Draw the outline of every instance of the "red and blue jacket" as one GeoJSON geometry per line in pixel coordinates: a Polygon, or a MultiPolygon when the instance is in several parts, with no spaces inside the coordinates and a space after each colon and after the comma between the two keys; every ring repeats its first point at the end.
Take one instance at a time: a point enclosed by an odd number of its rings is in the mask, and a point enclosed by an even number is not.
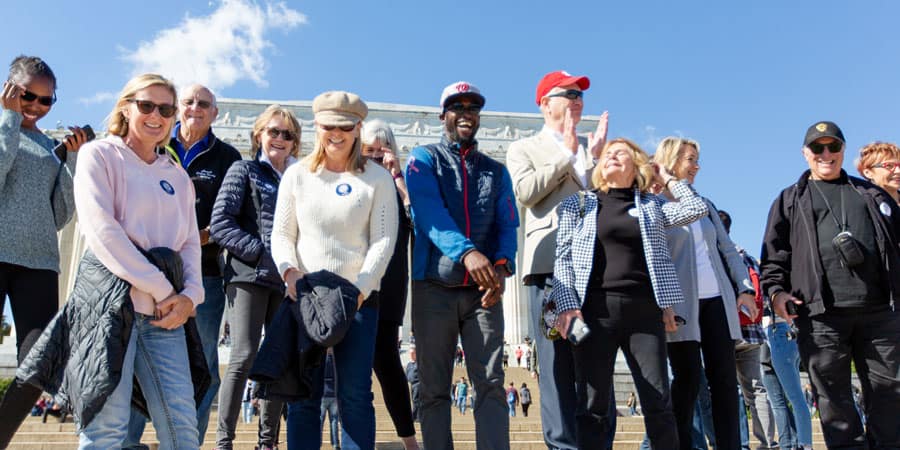
{"type": "Polygon", "coordinates": [[[412,150],[406,168],[406,182],[408,187],[415,233],[412,280],[429,280],[445,286],[467,286],[475,284],[460,260],[467,252],[476,249],[494,262],[505,259],[511,263],[515,261],[519,220],[509,171],[503,165],[477,150],[477,143],[462,149],[458,143],[451,143],[445,135],[440,143],[417,147],[412,150]]]}

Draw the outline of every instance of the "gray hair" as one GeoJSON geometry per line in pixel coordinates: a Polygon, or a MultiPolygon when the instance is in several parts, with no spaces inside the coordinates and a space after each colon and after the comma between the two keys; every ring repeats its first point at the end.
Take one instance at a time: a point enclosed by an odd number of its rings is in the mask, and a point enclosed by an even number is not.
{"type": "Polygon", "coordinates": [[[13,60],[10,65],[9,80],[15,83],[23,84],[34,78],[45,78],[52,82],[54,91],[56,90],[57,84],[56,78],[49,65],[40,58],[35,56],[20,55],[13,60]]]}
{"type": "Polygon", "coordinates": [[[217,108],[217,98],[216,93],[212,89],[208,87],[198,83],[194,83],[184,87],[179,90],[179,98],[187,98],[196,91],[201,89],[207,91],[210,95],[212,99],[212,105],[217,108]]]}
{"type": "Polygon", "coordinates": [[[398,151],[397,143],[393,133],[390,127],[385,121],[379,119],[376,119],[365,122],[363,125],[361,136],[362,143],[365,145],[370,145],[377,140],[382,142],[385,146],[390,148],[392,152],[396,154],[398,151]]]}

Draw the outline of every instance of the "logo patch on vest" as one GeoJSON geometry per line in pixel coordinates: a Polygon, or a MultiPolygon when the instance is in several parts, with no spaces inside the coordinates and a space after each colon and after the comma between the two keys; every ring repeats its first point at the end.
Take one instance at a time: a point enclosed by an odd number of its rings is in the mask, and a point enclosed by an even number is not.
{"type": "Polygon", "coordinates": [[[168,194],[170,195],[174,195],[175,191],[173,187],[169,182],[165,180],[161,180],[159,184],[163,190],[164,191],[168,194]]]}
{"type": "Polygon", "coordinates": [[[885,202],[881,202],[879,206],[880,211],[884,216],[889,217],[892,215],[890,206],[886,203],[885,202]]]}
{"type": "Polygon", "coordinates": [[[345,196],[349,195],[352,191],[352,186],[346,183],[341,183],[343,184],[339,184],[336,188],[336,193],[340,196],[345,196]]]}

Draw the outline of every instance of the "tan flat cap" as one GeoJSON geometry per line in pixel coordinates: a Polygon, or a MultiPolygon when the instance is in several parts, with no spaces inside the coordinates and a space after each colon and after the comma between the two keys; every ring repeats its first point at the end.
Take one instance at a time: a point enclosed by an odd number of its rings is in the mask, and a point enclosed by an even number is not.
{"type": "Polygon", "coordinates": [[[314,99],[312,107],[314,114],[315,120],[318,124],[332,126],[347,126],[354,125],[365,119],[368,113],[368,108],[358,95],[349,92],[341,91],[328,91],[319,95],[314,99]]]}

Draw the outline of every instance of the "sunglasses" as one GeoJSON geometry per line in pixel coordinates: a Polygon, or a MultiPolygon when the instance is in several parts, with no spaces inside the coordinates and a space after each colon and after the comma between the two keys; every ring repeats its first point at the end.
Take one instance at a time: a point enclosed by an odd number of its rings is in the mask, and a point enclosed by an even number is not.
{"type": "Polygon", "coordinates": [[[199,108],[204,109],[209,109],[212,105],[211,101],[202,100],[188,99],[184,99],[182,102],[183,105],[189,107],[195,105],[199,108]]]}
{"type": "Polygon", "coordinates": [[[461,103],[454,103],[444,108],[445,110],[457,114],[469,113],[474,114],[479,114],[483,107],[483,105],[475,104],[470,104],[467,106],[461,103]]]}
{"type": "Polygon", "coordinates": [[[336,129],[339,129],[345,132],[352,132],[356,126],[357,125],[343,126],[321,125],[319,125],[320,128],[325,131],[332,131],[336,129]]]}
{"type": "Polygon", "coordinates": [[[546,95],[546,97],[564,97],[569,100],[583,99],[584,92],[580,90],[571,89],[563,91],[546,95]]]}
{"type": "Polygon", "coordinates": [[[876,168],[883,168],[889,171],[889,172],[893,172],[895,169],[900,168],[900,162],[883,162],[872,165],[871,167],[876,168]]]}
{"type": "Polygon", "coordinates": [[[32,102],[37,100],[39,104],[43,105],[48,107],[53,105],[57,100],[55,93],[51,96],[39,96],[31,91],[25,90],[23,94],[19,97],[26,102],[32,102]]]}
{"type": "Polygon", "coordinates": [[[161,117],[166,118],[170,118],[174,116],[177,110],[177,109],[174,105],[166,104],[156,104],[147,100],[129,99],[128,102],[135,103],[138,109],[142,114],[149,115],[153,113],[154,109],[158,109],[161,117]]]}
{"type": "Polygon", "coordinates": [[[812,153],[818,155],[823,153],[827,149],[832,153],[837,153],[841,152],[843,148],[843,144],[839,141],[836,140],[828,144],[824,144],[813,142],[807,145],[812,153]]]}
{"type": "Polygon", "coordinates": [[[293,141],[295,138],[295,134],[293,131],[286,129],[280,129],[272,127],[266,129],[266,133],[270,138],[275,139],[281,136],[283,140],[288,141],[293,141]]]}

